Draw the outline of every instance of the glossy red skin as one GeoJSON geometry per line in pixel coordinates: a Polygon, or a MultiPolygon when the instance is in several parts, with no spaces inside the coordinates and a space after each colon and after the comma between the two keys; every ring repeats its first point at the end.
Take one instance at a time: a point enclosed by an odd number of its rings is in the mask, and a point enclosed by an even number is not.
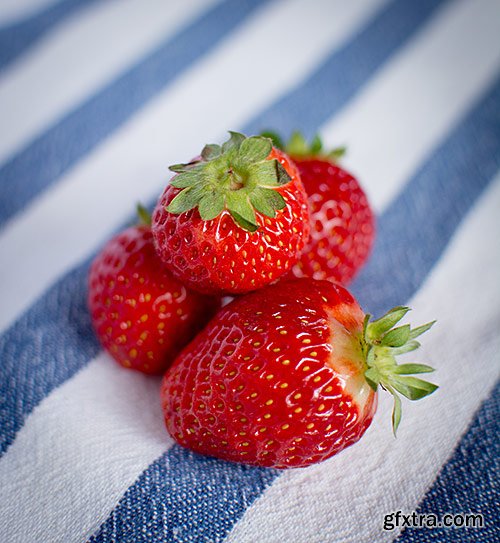
{"type": "Polygon", "coordinates": [[[358,440],[371,422],[376,406],[376,395],[363,378],[364,365],[360,351],[359,337],[362,333],[364,315],[354,298],[341,286],[330,282],[301,279],[277,284],[239,298],[221,310],[202,332],[185,348],[165,375],[162,386],[162,402],[167,430],[179,444],[200,453],[231,461],[276,468],[303,467],[325,460],[358,440]],[[346,382],[353,378],[362,381],[365,398],[362,407],[346,390],[346,382]],[[335,327],[346,337],[349,354],[358,353],[350,360],[340,337],[332,333],[331,320],[336,318],[335,327]]]}
{"type": "Polygon", "coordinates": [[[286,207],[278,212],[273,220],[256,212],[260,228],[252,234],[238,226],[226,210],[213,220],[203,222],[196,209],[176,216],[165,209],[173,198],[178,194],[179,190],[169,185],[165,190],[154,212],[152,228],[158,254],[174,276],[193,289],[201,292],[215,294],[239,294],[254,290],[276,281],[296,263],[309,235],[309,218],[307,198],[296,167],[285,154],[274,148],[269,157],[278,159],[292,178],[290,182],[276,190],[281,193],[286,202],[286,207]]]}
{"type": "Polygon", "coordinates": [[[294,158],[299,170],[303,184],[309,197],[310,209],[311,231],[309,240],[304,248],[299,262],[293,267],[292,274],[297,277],[311,277],[339,282],[348,285],[368,258],[373,245],[375,234],[375,218],[366,197],[357,180],[341,167],[325,159],[313,158],[304,159],[294,158]]]}
{"type": "Polygon", "coordinates": [[[103,347],[123,366],[149,374],[162,374],[180,351],[214,314],[220,304],[218,299],[190,291],[166,271],[155,252],[150,228],[145,226],[130,227],[112,239],[95,259],[90,269],[88,302],[94,327],[103,347]]]}

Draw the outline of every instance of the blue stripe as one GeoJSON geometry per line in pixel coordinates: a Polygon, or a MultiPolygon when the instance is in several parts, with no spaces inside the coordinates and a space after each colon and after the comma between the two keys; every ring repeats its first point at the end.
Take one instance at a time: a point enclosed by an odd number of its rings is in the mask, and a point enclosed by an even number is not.
{"type": "Polygon", "coordinates": [[[2,70],[33,45],[42,37],[65,18],[73,14],[83,7],[90,4],[95,3],[96,0],[63,0],[32,16],[26,19],[0,29],[0,71],[2,70]]]}
{"type": "Polygon", "coordinates": [[[278,103],[265,110],[246,127],[246,133],[258,133],[265,129],[279,127],[280,133],[286,136],[299,127],[307,137],[312,137],[324,120],[330,117],[354,95],[363,84],[415,31],[417,27],[425,21],[443,1],[421,0],[417,2],[396,2],[388,5],[379,16],[374,19],[370,25],[362,29],[349,45],[339,50],[338,54],[327,59],[315,72],[312,77],[298,87],[296,92],[283,97],[278,103]],[[304,96],[308,96],[309,100],[304,100],[304,96]]]}
{"type": "Polygon", "coordinates": [[[240,518],[265,487],[271,483],[277,474],[274,470],[250,467],[237,464],[223,463],[214,459],[194,454],[179,447],[174,447],[170,452],[162,455],[141,476],[135,486],[137,491],[133,493],[127,492],[120,504],[127,514],[112,516],[98,535],[91,538],[92,543],[107,541],[124,543],[129,542],[208,542],[213,543],[221,541],[231,528],[236,518],[240,518]],[[219,507],[212,509],[214,492],[217,496],[219,507]],[[169,528],[158,530],[159,524],[169,528]],[[155,492],[148,493],[153,487],[155,492]]]}
{"type": "MultiPolygon", "coordinates": [[[[73,282],[73,275],[63,278],[53,287],[14,325],[0,339],[0,358],[5,360],[2,370],[4,384],[0,383],[0,395],[10,388],[10,383],[16,383],[16,393],[4,394],[4,401],[0,405],[0,455],[5,452],[24,422],[25,418],[42,399],[92,359],[96,353],[97,346],[89,323],[84,326],[86,315],[77,315],[83,324],[76,335],[72,333],[71,322],[78,311],[86,312],[83,301],[86,284],[85,280],[88,261],[74,272],[79,278],[79,282],[73,282]],[[74,308],[75,301],[82,296],[81,304],[74,308]],[[57,338],[53,343],[43,338],[57,338]],[[36,342],[37,350],[33,349],[32,342],[36,342]],[[32,382],[37,382],[37,387],[33,388],[32,382]],[[66,333],[69,324],[70,331],[66,333]]],[[[424,13],[420,10],[424,2],[418,4],[410,0],[399,0],[376,17],[355,40],[360,40],[366,35],[371,36],[369,29],[373,26],[378,29],[378,40],[383,48],[394,22],[392,10],[397,10],[405,20],[409,12],[413,13],[414,31],[432,12],[431,6],[436,6],[437,2],[427,0],[428,10],[424,13]],[[379,22],[387,16],[387,27],[379,22]]],[[[292,93],[307,104],[313,101],[323,110],[324,103],[316,97],[317,88],[303,85],[292,93]]],[[[327,95],[330,88],[343,85],[345,70],[338,70],[338,65],[332,61],[333,70],[320,95],[327,95]]],[[[369,39],[366,51],[351,43],[332,55],[343,54],[344,49],[355,46],[363,58],[369,57],[374,41],[369,39]]],[[[330,113],[325,107],[325,116],[330,113]]],[[[408,31],[408,38],[413,33],[408,31]]]]}
{"type": "Polygon", "coordinates": [[[33,141],[0,168],[0,187],[3,195],[0,201],[0,227],[11,217],[25,206],[36,196],[55,181],[77,161],[88,153],[107,136],[119,127],[136,111],[177,77],[195,61],[218,43],[246,18],[270,0],[224,0],[188,26],[166,41],[152,53],[85,102],[33,141]]]}
{"type": "MultiPolygon", "coordinates": [[[[395,305],[409,299],[416,291],[437,262],[459,223],[500,168],[500,79],[485,97],[456,128],[447,140],[409,182],[394,202],[379,219],[379,236],[384,239],[376,246],[375,253],[362,277],[354,284],[354,290],[365,306],[376,314],[382,313],[388,304],[395,305]],[[411,275],[413,281],[407,282],[406,275],[411,275]],[[414,230],[423,230],[416,236],[414,230]],[[434,204],[439,198],[439,207],[434,204]]],[[[232,464],[214,460],[206,468],[212,467],[209,488],[197,479],[197,463],[193,464],[193,455],[175,446],[149,467],[135,484],[131,486],[93,540],[95,542],[145,542],[143,521],[147,519],[147,529],[155,541],[172,541],[178,529],[194,530],[188,542],[221,541],[240,517],[237,513],[239,502],[251,486],[252,496],[259,496],[279,475],[278,471],[268,470],[266,477],[260,469],[245,471],[245,480],[235,477],[232,464]],[[200,507],[193,510],[184,499],[187,491],[202,500],[200,507]],[[235,498],[232,502],[224,491],[231,484],[235,498]],[[233,508],[233,515],[229,524],[225,512],[233,508]],[[175,463],[176,475],[164,467],[175,463]],[[204,523],[204,517],[210,514],[210,523],[204,523]],[[195,529],[201,525],[204,529],[200,535],[195,529]],[[178,473],[184,474],[182,478],[175,478],[178,473]]]]}
{"type": "Polygon", "coordinates": [[[485,523],[483,529],[405,529],[397,540],[400,543],[452,543],[489,542],[499,541],[500,527],[500,491],[498,477],[500,473],[500,384],[498,384],[492,394],[483,404],[470,427],[417,510],[419,514],[434,514],[441,518],[445,513],[479,513],[483,515],[485,523]]]}

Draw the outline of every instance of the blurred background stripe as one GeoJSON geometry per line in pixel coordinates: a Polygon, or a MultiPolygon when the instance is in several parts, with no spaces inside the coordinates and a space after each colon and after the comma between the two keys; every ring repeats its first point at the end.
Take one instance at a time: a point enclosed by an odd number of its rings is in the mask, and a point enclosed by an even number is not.
{"type": "MultiPolygon", "coordinates": [[[[60,23],[66,18],[77,13],[81,9],[95,2],[97,0],[60,0],[57,2],[49,5],[40,11],[26,17],[20,20],[16,20],[12,22],[0,27],[0,71],[3,70],[18,57],[24,53],[31,47],[35,47],[38,40],[53,29],[53,27],[60,23]]],[[[0,24],[3,22],[0,17],[0,24]]]]}

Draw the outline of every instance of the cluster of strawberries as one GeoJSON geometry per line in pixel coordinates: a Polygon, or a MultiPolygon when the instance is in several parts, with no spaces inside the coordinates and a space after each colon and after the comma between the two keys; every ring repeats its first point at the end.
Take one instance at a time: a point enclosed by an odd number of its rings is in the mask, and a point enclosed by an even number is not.
{"type": "Polygon", "coordinates": [[[374,238],[374,218],[365,195],[355,178],[335,163],[342,150],[325,153],[318,137],[310,144],[297,132],[286,145],[273,133],[250,137],[231,131],[229,140],[222,145],[208,144],[194,161],[169,168],[176,173],[164,191],[151,218],[140,208],[143,224],[126,229],[110,241],[92,263],[89,280],[89,305],[95,330],[104,348],[123,366],[151,374],[164,374],[161,397],[167,429],[178,443],[197,452],[237,462],[278,468],[301,467],[326,459],[359,439],[371,422],[376,408],[378,385],[394,396],[393,425],[395,431],[402,415],[399,393],[412,400],[421,399],[438,387],[411,375],[433,371],[423,364],[397,364],[395,356],[417,349],[416,338],[430,328],[433,322],[413,329],[408,324],[396,326],[409,309],[399,306],[372,322],[345,287],[368,257],[374,238]],[[235,297],[222,307],[223,296],[235,297]]]}

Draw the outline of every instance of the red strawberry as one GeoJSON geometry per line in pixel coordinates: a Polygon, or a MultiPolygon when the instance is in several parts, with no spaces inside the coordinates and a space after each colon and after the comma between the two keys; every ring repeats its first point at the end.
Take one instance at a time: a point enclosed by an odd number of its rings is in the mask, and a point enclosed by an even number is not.
{"type": "Polygon", "coordinates": [[[302,467],[327,459],[358,440],[370,424],[376,408],[378,383],[395,396],[393,423],[395,430],[400,421],[401,405],[397,392],[415,400],[433,392],[437,386],[407,375],[432,371],[428,366],[413,364],[397,365],[393,356],[418,348],[415,338],[431,327],[432,323],[411,330],[409,325],[392,328],[407,312],[409,308],[397,307],[380,319],[370,323],[356,301],[344,287],[330,282],[304,278],[280,283],[236,299],[224,308],[182,352],[165,375],[162,387],[162,402],[168,431],[178,443],[197,452],[233,461],[278,468],[302,467]]]}
{"type": "Polygon", "coordinates": [[[88,302],[94,327],[104,348],[123,366],[151,374],[162,374],[178,353],[214,314],[219,305],[218,300],[188,290],[163,267],[155,252],[150,227],[145,225],[128,228],[112,239],[95,259],[90,269],[88,302]]]}
{"type": "Polygon", "coordinates": [[[348,284],[368,258],[373,244],[375,233],[375,219],[366,196],[355,177],[336,164],[336,160],[346,151],[342,148],[336,149],[329,153],[324,153],[321,139],[317,135],[309,146],[300,132],[295,132],[285,146],[275,134],[265,132],[274,139],[275,144],[284,148],[296,164],[309,199],[310,207],[311,233],[309,241],[304,248],[299,262],[293,267],[293,275],[300,277],[308,276],[317,279],[326,279],[348,284]]]}
{"type": "Polygon", "coordinates": [[[153,216],[153,233],[158,253],[165,264],[177,278],[199,292],[235,294],[254,290],[275,281],[296,263],[309,233],[309,220],[307,198],[295,166],[284,153],[273,148],[270,139],[259,137],[248,137],[232,132],[230,140],[221,147],[207,144],[200,157],[189,164],[172,166],[170,169],[178,173],[164,191],[153,216]]]}

